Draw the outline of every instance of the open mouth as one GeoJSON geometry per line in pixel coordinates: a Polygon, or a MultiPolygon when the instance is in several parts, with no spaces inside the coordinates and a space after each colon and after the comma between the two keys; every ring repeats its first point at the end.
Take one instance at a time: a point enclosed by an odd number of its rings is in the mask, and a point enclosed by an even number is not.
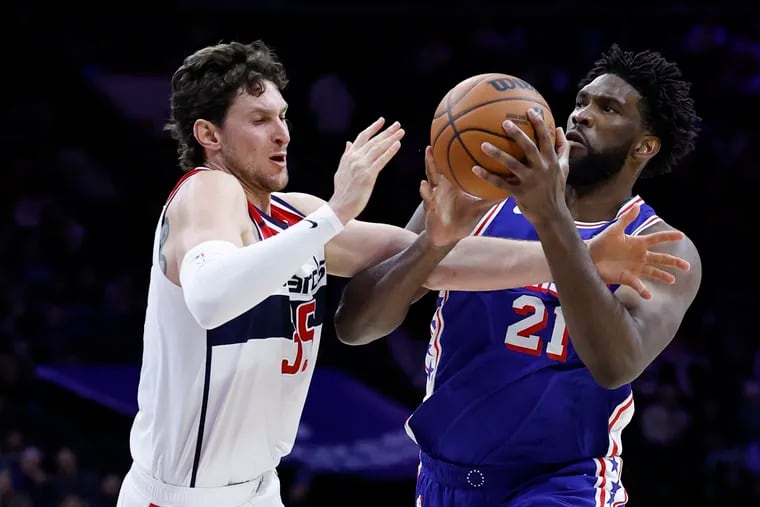
{"type": "Polygon", "coordinates": [[[279,163],[284,163],[286,160],[286,155],[284,154],[277,154],[269,157],[271,161],[272,160],[279,163]]]}

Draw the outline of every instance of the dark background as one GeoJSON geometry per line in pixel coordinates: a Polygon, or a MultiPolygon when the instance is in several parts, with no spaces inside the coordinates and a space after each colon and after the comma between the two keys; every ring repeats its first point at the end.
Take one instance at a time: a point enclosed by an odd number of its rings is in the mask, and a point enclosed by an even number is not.
{"type": "MultiPolygon", "coordinates": [[[[408,132],[401,151],[381,175],[363,219],[404,225],[419,202],[418,183],[424,176],[422,156],[433,111],[446,91],[464,78],[484,72],[504,72],[525,78],[543,93],[561,126],[573,106],[576,83],[612,41],[632,50],[656,49],[678,63],[689,80],[703,124],[696,152],[668,176],[641,183],[637,190],[669,223],[689,234],[701,252],[704,272],[701,290],[673,343],[635,383],[636,416],[624,433],[625,482],[632,506],[760,505],[760,348],[757,337],[757,255],[754,251],[758,131],[756,117],[760,93],[760,19],[753,6],[739,7],[739,2],[638,2],[614,7],[598,2],[487,2],[480,0],[454,3],[348,2],[266,1],[262,2],[185,0],[161,4],[118,3],[88,7],[18,3],[4,11],[7,39],[2,53],[3,162],[0,207],[0,506],[113,506],[118,485],[129,465],[128,432],[132,420],[35,378],[38,364],[138,363],[153,231],[163,200],[180,174],[172,141],[160,130],[168,105],[168,79],[187,54],[217,41],[265,39],[282,56],[292,82],[285,92],[293,127],[289,158],[291,189],[330,198],[333,175],[344,143],[379,115],[401,122],[408,132]],[[321,123],[325,103],[331,117],[346,117],[332,126],[321,123]]],[[[413,309],[399,336],[356,349],[339,344],[326,321],[319,364],[338,367],[411,409],[422,399],[422,362],[433,301],[428,296],[413,309]]],[[[286,505],[413,505],[413,480],[385,483],[351,476],[320,476],[285,465],[281,471],[286,505]]],[[[342,280],[331,279],[332,302],[338,298],[342,280]]]]}

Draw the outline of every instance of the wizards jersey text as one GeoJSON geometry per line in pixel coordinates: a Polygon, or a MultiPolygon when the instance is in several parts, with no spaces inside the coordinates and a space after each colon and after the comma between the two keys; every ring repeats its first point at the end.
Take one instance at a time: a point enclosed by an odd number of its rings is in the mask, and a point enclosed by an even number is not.
{"type": "MultiPolygon", "coordinates": [[[[138,408],[130,435],[130,446],[135,465],[147,476],[167,485],[197,490],[249,483],[274,470],[292,449],[318,355],[324,315],[327,277],[323,247],[315,248],[307,260],[293,269],[292,275],[263,300],[236,317],[212,329],[202,327],[189,310],[181,288],[166,277],[158,263],[163,219],[177,188],[205,167],[185,173],[163,208],[154,233],[153,257],[144,330],[144,344],[138,395],[138,408]]],[[[268,214],[249,203],[248,213],[253,231],[263,242],[302,220],[304,215],[273,193],[268,214]]],[[[220,499],[214,506],[226,503],[220,499]]]]}

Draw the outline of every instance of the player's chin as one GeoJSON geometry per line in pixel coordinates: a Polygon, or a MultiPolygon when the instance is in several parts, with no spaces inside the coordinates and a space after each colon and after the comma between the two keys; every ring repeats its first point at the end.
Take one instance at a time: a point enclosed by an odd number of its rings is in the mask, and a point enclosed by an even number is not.
{"type": "Polygon", "coordinates": [[[270,180],[270,192],[278,192],[284,190],[287,185],[289,181],[289,176],[286,168],[283,168],[282,171],[270,180]]]}
{"type": "Polygon", "coordinates": [[[570,147],[569,156],[569,160],[575,160],[583,158],[588,154],[588,148],[584,144],[572,141],[569,141],[569,149],[570,147]]]}

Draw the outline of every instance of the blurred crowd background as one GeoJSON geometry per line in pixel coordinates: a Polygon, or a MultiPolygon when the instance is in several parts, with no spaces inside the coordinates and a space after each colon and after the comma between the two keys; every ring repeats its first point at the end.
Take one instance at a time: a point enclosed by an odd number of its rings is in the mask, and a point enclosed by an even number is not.
{"type": "MultiPolygon", "coordinates": [[[[625,482],[632,506],[697,506],[760,505],[760,344],[756,322],[758,277],[753,205],[757,201],[760,92],[760,15],[736,2],[642,2],[614,7],[594,2],[492,3],[476,0],[447,7],[447,3],[263,1],[259,2],[184,0],[162,5],[119,3],[81,9],[18,2],[6,14],[13,38],[3,46],[3,161],[0,208],[0,507],[112,507],[129,461],[128,436],[131,417],[40,377],[40,366],[139,364],[151,245],[156,220],[165,197],[180,174],[172,141],[160,130],[167,115],[169,79],[186,54],[217,41],[264,39],[280,53],[292,81],[285,94],[292,124],[289,189],[329,198],[342,144],[379,115],[400,121],[408,132],[401,151],[381,175],[363,219],[404,225],[419,202],[418,185],[424,174],[422,155],[433,111],[446,91],[464,78],[484,72],[503,72],[523,77],[544,93],[560,125],[572,109],[577,81],[613,41],[630,50],[655,49],[679,63],[692,88],[703,125],[697,149],[672,175],[641,183],[638,191],[671,224],[685,231],[700,249],[705,270],[701,290],[674,342],[635,383],[636,415],[624,435],[625,482]]],[[[411,411],[424,392],[423,360],[433,299],[418,302],[403,326],[387,339],[359,349],[340,345],[326,320],[319,365],[337,368],[411,411]]],[[[303,466],[282,465],[285,505],[319,506],[362,505],[372,500],[384,505],[413,505],[414,477],[386,480],[363,476],[319,473],[303,466]]],[[[331,279],[331,302],[337,301],[342,280],[331,279]]]]}

